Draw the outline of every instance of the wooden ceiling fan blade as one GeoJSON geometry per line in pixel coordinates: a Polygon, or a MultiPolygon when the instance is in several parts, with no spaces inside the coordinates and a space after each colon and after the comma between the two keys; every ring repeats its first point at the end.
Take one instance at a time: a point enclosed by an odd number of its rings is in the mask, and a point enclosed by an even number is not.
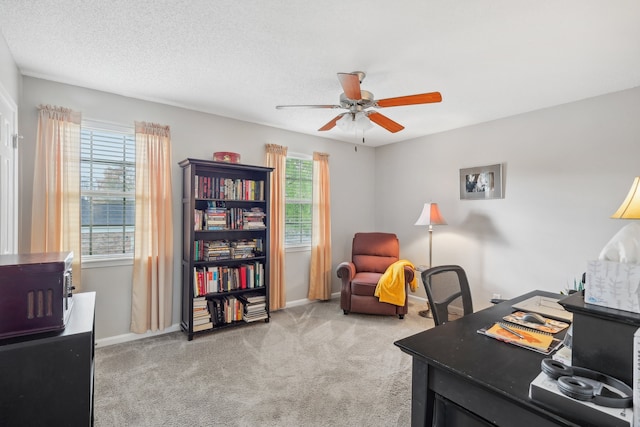
{"type": "Polygon", "coordinates": [[[324,109],[338,109],[343,108],[342,106],[338,105],[278,105],[274,108],[279,109],[317,109],[317,108],[324,109]]]}
{"type": "Polygon", "coordinates": [[[409,105],[432,103],[441,102],[443,98],[439,92],[432,92],[430,93],[419,94],[390,98],[383,99],[375,101],[378,107],[389,107],[409,105]]]}
{"type": "Polygon", "coordinates": [[[360,75],[356,73],[338,73],[338,78],[340,83],[347,98],[354,100],[360,100],[362,96],[361,94],[360,81],[360,75]]]}
{"type": "Polygon", "coordinates": [[[338,120],[347,113],[344,113],[337,116],[330,121],[322,127],[317,130],[320,131],[326,131],[330,130],[335,127],[338,120]]]}
{"type": "Polygon", "coordinates": [[[370,112],[368,115],[369,119],[380,126],[393,133],[395,133],[404,129],[404,126],[403,126],[387,117],[377,112],[370,112]]]}

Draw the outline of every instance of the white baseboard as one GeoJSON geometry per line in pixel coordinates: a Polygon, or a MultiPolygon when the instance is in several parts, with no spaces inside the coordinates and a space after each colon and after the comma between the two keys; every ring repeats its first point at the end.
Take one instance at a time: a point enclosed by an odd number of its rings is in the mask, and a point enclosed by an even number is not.
{"type": "MultiPolygon", "coordinates": [[[[316,300],[309,300],[308,298],[304,298],[304,299],[295,300],[293,301],[287,302],[285,308],[289,308],[293,307],[300,306],[316,302],[316,300]]],[[[340,292],[336,292],[331,295],[331,299],[338,298],[340,297],[340,292]]]]}
{"type": "Polygon", "coordinates": [[[306,298],[302,299],[293,301],[286,302],[285,309],[294,307],[306,305],[312,302],[314,302],[313,301],[306,298]]]}
{"type": "MultiPolygon", "coordinates": [[[[455,314],[459,316],[463,316],[464,312],[464,311],[463,307],[461,307],[453,305],[449,306],[449,312],[455,314]]],[[[425,304],[429,302],[427,298],[409,295],[408,298],[420,301],[425,304]]]]}
{"type": "Polygon", "coordinates": [[[108,346],[127,342],[134,341],[148,337],[157,336],[181,330],[180,324],[174,324],[169,327],[161,331],[154,331],[156,332],[148,331],[143,334],[129,333],[116,336],[99,339],[97,339],[95,344],[96,348],[108,346]]]}
{"type": "Polygon", "coordinates": [[[427,298],[418,296],[416,296],[409,294],[408,297],[410,299],[417,300],[425,303],[427,302],[427,298]]]}

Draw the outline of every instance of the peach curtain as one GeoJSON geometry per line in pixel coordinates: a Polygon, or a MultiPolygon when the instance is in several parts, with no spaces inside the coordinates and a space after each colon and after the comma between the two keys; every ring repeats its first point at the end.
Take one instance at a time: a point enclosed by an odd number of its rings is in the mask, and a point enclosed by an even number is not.
{"type": "Polygon", "coordinates": [[[270,310],[277,310],[285,307],[286,303],[285,260],[284,236],[285,222],[285,187],[286,165],[287,147],[271,144],[266,144],[266,152],[265,165],[274,168],[270,180],[270,210],[268,217],[270,236],[269,292],[270,298],[270,310]]]}
{"type": "Polygon", "coordinates": [[[31,242],[31,253],[73,251],[74,256],[72,268],[73,282],[77,292],[81,287],[81,249],[80,226],[80,136],[81,114],[70,109],[40,104],[38,121],[32,201],[31,242]]]}
{"type": "Polygon", "coordinates": [[[163,330],[172,324],[173,267],[173,236],[170,127],[151,123],[135,122],[136,153],[136,188],[134,260],[131,317],[131,331],[135,333],[144,333],[148,331],[163,330]]]}
{"type": "Polygon", "coordinates": [[[331,237],[330,181],[329,176],[329,154],[313,152],[313,194],[311,259],[310,280],[308,296],[309,300],[329,300],[331,296],[331,274],[332,270],[331,237]]]}

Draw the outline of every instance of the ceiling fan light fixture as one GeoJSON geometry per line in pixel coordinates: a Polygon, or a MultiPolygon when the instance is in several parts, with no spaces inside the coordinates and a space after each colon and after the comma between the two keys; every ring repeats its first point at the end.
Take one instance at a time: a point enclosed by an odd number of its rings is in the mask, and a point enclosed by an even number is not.
{"type": "Polygon", "coordinates": [[[353,113],[345,113],[336,123],[336,124],[341,130],[345,132],[349,132],[355,129],[355,122],[353,117],[353,113]]]}
{"type": "Polygon", "coordinates": [[[358,114],[357,113],[355,123],[356,121],[356,129],[363,131],[363,132],[372,128],[373,126],[368,116],[363,112],[358,114]]]}
{"type": "Polygon", "coordinates": [[[373,127],[371,122],[367,115],[363,112],[359,112],[355,113],[346,113],[335,123],[342,131],[346,132],[361,131],[363,132],[373,127]]]}

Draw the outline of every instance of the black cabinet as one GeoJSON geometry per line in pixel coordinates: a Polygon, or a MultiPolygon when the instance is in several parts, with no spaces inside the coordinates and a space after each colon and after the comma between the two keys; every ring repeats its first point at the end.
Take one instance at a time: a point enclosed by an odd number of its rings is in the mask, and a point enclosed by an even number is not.
{"type": "Polygon", "coordinates": [[[73,307],[64,331],[49,332],[0,340],[0,426],[93,426],[94,343],[94,332],[95,292],[73,294],[73,307]]]}
{"type": "Polygon", "coordinates": [[[179,163],[183,170],[182,213],[183,226],[181,327],[188,335],[190,341],[196,333],[208,332],[258,321],[269,322],[269,238],[268,216],[270,212],[269,195],[269,179],[272,168],[195,159],[186,159],[179,163]]]}

